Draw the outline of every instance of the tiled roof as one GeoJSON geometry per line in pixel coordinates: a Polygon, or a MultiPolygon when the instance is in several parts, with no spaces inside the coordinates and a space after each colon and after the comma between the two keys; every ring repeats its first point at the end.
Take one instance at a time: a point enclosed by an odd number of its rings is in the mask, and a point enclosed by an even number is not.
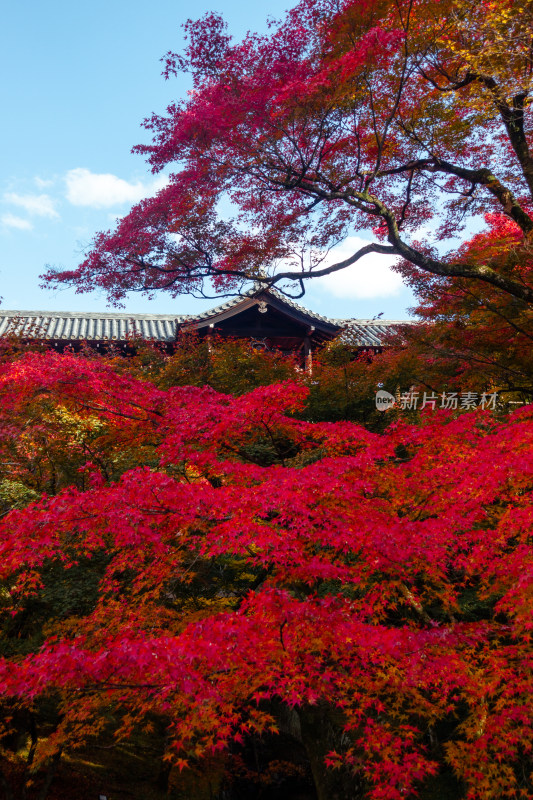
{"type": "Polygon", "coordinates": [[[394,329],[407,324],[413,324],[413,321],[407,320],[368,320],[350,319],[344,320],[338,319],[334,321],[345,329],[346,337],[351,343],[361,347],[375,347],[381,345],[386,335],[394,331],[394,329]]]}
{"type": "Polygon", "coordinates": [[[258,292],[254,290],[250,290],[223,303],[213,308],[195,315],[189,315],[186,319],[196,322],[205,320],[224,312],[240,304],[243,299],[251,297],[258,292]]]}
{"type": "Polygon", "coordinates": [[[250,289],[218,306],[201,313],[191,318],[195,321],[200,321],[205,320],[222,313],[240,304],[244,298],[251,298],[262,293],[269,294],[286,305],[311,319],[338,326],[340,321],[332,319],[314,312],[298,304],[290,298],[273,288],[262,288],[259,284],[250,289]]]}
{"type": "Polygon", "coordinates": [[[237,306],[245,299],[249,299],[264,292],[308,318],[340,329],[344,328],[351,342],[362,347],[380,346],[386,333],[393,327],[404,324],[408,321],[353,319],[333,319],[312,312],[273,289],[262,289],[258,286],[210,310],[194,315],[169,315],[147,314],[62,312],[38,311],[14,311],[0,310],[0,335],[14,334],[27,338],[45,339],[55,341],[124,341],[133,337],[168,342],[174,341],[180,326],[184,323],[198,323],[223,313],[237,306]]]}
{"type": "Polygon", "coordinates": [[[38,339],[80,341],[123,341],[133,337],[163,341],[173,341],[176,336],[177,324],[187,320],[187,316],[143,314],[54,312],[44,311],[0,311],[0,335],[11,334],[38,339]]]}

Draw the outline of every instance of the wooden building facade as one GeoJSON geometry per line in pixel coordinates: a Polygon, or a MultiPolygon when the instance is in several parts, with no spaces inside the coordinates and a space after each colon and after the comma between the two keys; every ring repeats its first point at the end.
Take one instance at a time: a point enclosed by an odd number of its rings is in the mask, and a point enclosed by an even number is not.
{"type": "Polygon", "coordinates": [[[214,336],[244,338],[250,340],[253,346],[265,350],[278,350],[296,355],[309,367],[314,351],[343,332],[354,346],[364,350],[380,350],[387,332],[403,322],[389,320],[331,319],[315,313],[297,304],[274,290],[255,289],[198,315],[173,315],[110,313],[91,313],[0,310],[0,336],[15,335],[23,339],[44,341],[54,348],[63,349],[68,346],[78,349],[84,343],[99,349],[106,349],[111,345],[126,350],[138,339],[162,343],[170,350],[181,331],[195,331],[201,337],[214,336]]]}

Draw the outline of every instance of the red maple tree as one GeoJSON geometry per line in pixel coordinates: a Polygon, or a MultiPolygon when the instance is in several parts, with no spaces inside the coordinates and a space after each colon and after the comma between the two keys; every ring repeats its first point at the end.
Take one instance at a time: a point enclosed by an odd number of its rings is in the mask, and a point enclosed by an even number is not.
{"type": "Polygon", "coordinates": [[[167,720],[171,740],[169,754],[181,766],[255,734],[278,730],[280,706],[298,717],[303,739],[312,732],[309,754],[319,798],[346,796],[347,785],[362,796],[395,800],[414,795],[450,769],[469,798],[533,797],[530,769],[533,709],[531,659],[533,420],[530,406],[499,422],[486,412],[428,414],[419,427],[399,421],[382,436],[351,423],[309,423],[294,418],[308,391],[294,382],[262,387],[235,399],[208,388],[176,387],[165,391],[88,359],[50,353],[29,355],[1,369],[0,384],[5,442],[9,422],[40,397],[76,415],[110,420],[125,442],[151,443],[160,453],[111,480],[93,465],[90,488],[70,487],[6,514],[0,523],[3,626],[23,614],[29,599],[40,596],[50,564],[69,572],[82,560],[104,559],[90,606],[47,622],[44,639],[36,651],[7,654],[0,661],[1,694],[28,703],[45,696],[60,696],[61,719],[44,752],[71,747],[100,730],[111,704],[121,711],[121,736],[156,714],[167,720]],[[198,606],[186,601],[207,564],[222,570],[238,564],[239,579],[218,583],[210,601],[198,606]],[[273,454],[265,467],[265,447],[273,454]]]}
{"type": "Polygon", "coordinates": [[[189,43],[183,55],[167,54],[165,76],[184,70],[191,74],[193,87],[187,99],[172,104],[164,115],[152,115],[144,124],[153,135],[153,143],[137,147],[156,172],[170,167],[169,186],[133,208],[112,233],[99,234],[88,257],[76,270],[47,274],[47,280],[73,283],[81,292],[101,287],[115,303],[132,290],[181,292],[236,292],[249,280],[282,287],[300,297],[305,280],[345,268],[371,253],[396,255],[425,274],[478,279],[530,303],[533,297],[530,273],[503,270],[471,259],[466,251],[459,259],[443,254],[448,240],[461,234],[464,224],[487,211],[503,213],[516,224],[525,252],[530,252],[532,231],[533,161],[531,154],[531,33],[533,10],[530,0],[507,0],[497,3],[473,0],[345,0],[302,0],[268,36],[250,35],[233,44],[220,17],[212,13],[186,26],[189,43]],[[374,240],[339,263],[324,265],[327,249],[357,231],[374,232],[374,240]]]}

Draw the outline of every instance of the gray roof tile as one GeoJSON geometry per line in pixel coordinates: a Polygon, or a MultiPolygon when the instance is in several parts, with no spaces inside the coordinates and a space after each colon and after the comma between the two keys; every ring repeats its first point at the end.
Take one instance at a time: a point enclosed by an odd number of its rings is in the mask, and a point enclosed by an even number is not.
{"type": "Polygon", "coordinates": [[[186,322],[200,322],[235,307],[245,298],[250,298],[261,292],[267,292],[283,303],[308,317],[345,330],[350,340],[362,347],[379,346],[385,333],[395,326],[410,322],[406,320],[333,319],[312,312],[274,289],[266,289],[256,286],[248,291],[208,311],[193,315],[162,315],[156,314],[100,313],[0,310],[0,335],[14,334],[29,338],[74,341],[124,341],[132,337],[169,342],[175,340],[179,326],[186,322]]]}
{"type": "Polygon", "coordinates": [[[145,339],[155,339],[161,341],[173,341],[176,335],[177,325],[189,318],[184,315],[155,315],[151,314],[89,313],[7,310],[0,310],[0,335],[18,335],[29,338],[77,341],[124,341],[131,337],[138,336],[145,339]]]}

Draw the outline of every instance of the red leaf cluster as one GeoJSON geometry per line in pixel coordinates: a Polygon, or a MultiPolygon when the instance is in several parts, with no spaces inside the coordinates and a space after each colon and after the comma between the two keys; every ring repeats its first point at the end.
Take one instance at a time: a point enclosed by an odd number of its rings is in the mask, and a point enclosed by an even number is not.
{"type": "Polygon", "coordinates": [[[419,426],[399,422],[379,436],[351,423],[306,423],[291,415],[304,401],[305,389],[291,383],[262,388],[238,398],[187,387],[163,391],[89,359],[50,353],[32,354],[2,368],[0,380],[4,442],[8,441],[7,423],[42,398],[83,418],[98,414],[140,450],[149,439],[159,452],[159,461],[127,469],[118,480],[94,480],[85,490],[70,487],[6,514],[0,522],[0,576],[8,596],[2,613],[18,615],[27,598],[40,593],[47,564],[62,563],[65,569],[106,554],[94,604],[88,612],[57,624],[37,652],[0,659],[0,689],[5,697],[35,698],[58,690],[64,698],[64,737],[77,719],[88,719],[100,703],[114,702],[136,717],[155,712],[168,718],[176,751],[182,755],[217,750],[246,730],[260,732],[275,726],[268,704],[274,700],[297,710],[322,705],[342,715],[348,746],[328,758],[365,777],[371,797],[401,800],[438,769],[440,755],[433,751],[426,733],[446,723],[450,731],[443,743],[447,760],[469,788],[469,797],[493,798],[491,786],[512,794],[521,787],[517,764],[531,749],[533,712],[532,653],[533,550],[531,546],[533,470],[533,412],[529,406],[499,422],[486,412],[430,414],[419,426]],[[200,614],[178,601],[181,591],[191,591],[205,565],[238,565],[242,578],[239,591],[227,585],[200,614]],[[253,452],[273,442],[282,443],[284,456],[270,466],[261,466],[253,452]]]}

